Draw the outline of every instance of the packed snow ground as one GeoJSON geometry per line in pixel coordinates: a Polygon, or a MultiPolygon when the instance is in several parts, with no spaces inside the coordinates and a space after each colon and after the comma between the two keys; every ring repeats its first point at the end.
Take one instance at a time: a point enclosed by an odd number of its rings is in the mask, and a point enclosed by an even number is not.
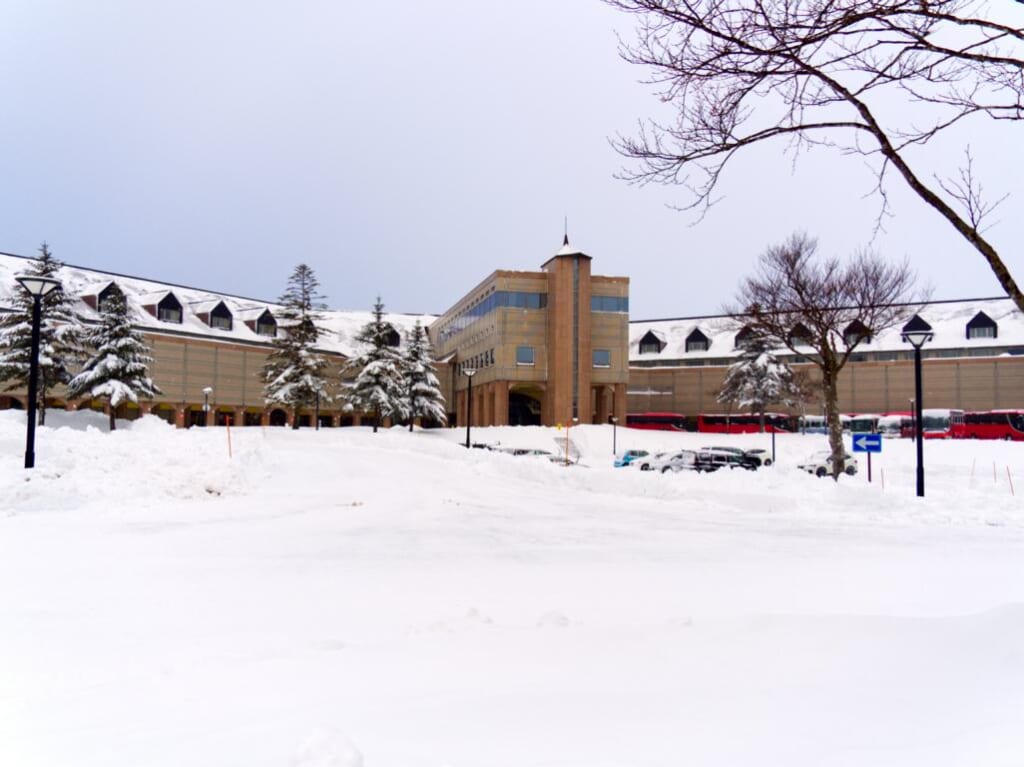
{"type": "MultiPolygon", "coordinates": [[[[800,473],[794,465],[824,444],[820,435],[778,438],[778,465],[771,469],[664,476],[613,468],[610,427],[576,427],[571,434],[585,468],[460,447],[465,431],[233,429],[230,460],[225,429],[178,431],[150,417],[107,435],[102,415],[56,413],[38,434],[36,470],[23,471],[24,414],[0,414],[0,765],[36,766],[387,767],[600,767],[706,765],[1019,765],[1024,763],[1024,501],[1009,486],[1024,494],[1024,443],[926,442],[927,499],[914,498],[913,444],[886,440],[869,486],[865,473],[836,483],[800,473]]],[[[769,438],[668,434],[618,429],[617,447],[771,446],[769,438]]],[[[550,429],[473,429],[473,440],[550,449],[566,434],[550,429]]]]}

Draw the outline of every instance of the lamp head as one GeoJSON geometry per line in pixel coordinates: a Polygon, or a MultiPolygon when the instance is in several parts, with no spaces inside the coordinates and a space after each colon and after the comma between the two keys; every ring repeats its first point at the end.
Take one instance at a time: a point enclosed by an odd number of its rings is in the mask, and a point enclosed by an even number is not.
{"type": "Polygon", "coordinates": [[[213,393],[213,388],[209,386],[202,388],[202,390],[203,394],[208,396],[213,393]]]}
{"type": "Polygon", "coordinates": [[[901,340],[909,343],[916,349],[921,349],[923,345],[933,339],[934,334],[930,325],[916,314],[901,330],[901,340]]]}
{"type": "Polygon", "coordinates": [[[57,289],[60,289],[62,286],[60,281],[52,278],[40,276],[30,276],[26,275],[16,277],[16,279],[27,292],[34,297],[42,297],[57,289]]]}
{"type": "Polygon", "coordinates": [[[467,377],[472,378],[477,372],[477,370],[472,368],[466,368],[463,372],[467,377]]]}

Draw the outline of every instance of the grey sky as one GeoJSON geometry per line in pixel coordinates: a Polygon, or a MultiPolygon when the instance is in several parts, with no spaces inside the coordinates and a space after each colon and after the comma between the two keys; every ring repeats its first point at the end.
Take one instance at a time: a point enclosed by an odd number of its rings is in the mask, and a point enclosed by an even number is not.
{"type": "MultiPolygon", "coordinates": [[[[534,269],[561,245],[563,216],[568,216],[570,239],[594,257],[594,272],[631,277],[631,316],[637,319],[717,312],[764,247],[801,228],[818,237],[825,252],[847,253],[869,242],[880,203],[869,195],[875,179],[859,158],[840,158],[821,151],[800,157],[795,169],[779,144],[738,159],[725,179],[722,202],[700,223],[665,206],[688,202],[682,189],[629,186],[611,176],[623,162],[607,141],[658,107],[640,71],[617,58],[615,28],[628,34],[631,22],[595,0],[361,3],[307,0],[293,3],[229,0],[166,3],[5,0],[0,8],[0,250],[29,255],[46,238],[58,257],[75,264],[264,298],[276,298],[295,262],[313,265],[333,309],[366,309],[379,291],[391,311],[440,312],[495,268],[534,269]]],[[[891,182],[894,213],[873,247],[895,258],[907,257],[941,299],[1002,294],[987,267],[935,213],[891,182]]],[[[1024,193],[1014,125],[992,126],[978,121],[957,138],[970,144],[991,196],[1011,193],[989,234],[1019,281],[1024,279],[1024,225],[1018,212],[1024,193]]],[[[949,172],[961,157],[955,141],[926,149],[949,172]]]]}

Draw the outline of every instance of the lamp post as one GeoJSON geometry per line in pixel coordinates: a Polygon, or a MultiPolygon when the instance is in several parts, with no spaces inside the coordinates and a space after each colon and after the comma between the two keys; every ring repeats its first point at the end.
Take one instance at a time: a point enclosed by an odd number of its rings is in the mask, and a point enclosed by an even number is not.
{"type": "Polygon", "coordinates": [[[203,391],[204,399],[203,410],[205,419],[204,426],[209,426],[209,415],[210,411],[209,398],[213,391],[212,387],[208,386],[203,388],[202,393],[203,391]]]}
{"type": "Polygon", "coordinates": [[[463,371],[468,380],[467,397],[466,439],[466,447],[468,450],[471,446],[470,439],[470,432],[472,412],[472,379],[477,371],[472,368],[468,368],[463,371]]]}
{"type": "Polygon", "coordinates": [[[918,435],[916,418],[915,413],[916,413],[915,406],[915,398],[910,398],[909,400],[911,413],[912,439],[916,443],[918,435]]]}
{"type": "Polygon", "coordinates": [[[29,377],[28,396],[26,447],[24,465],[25,469],[34,468],[34,450],[38,386],[41,309],[42,298],[54,290],[61,288],[61,283],[55,279],[39,276],[22,276],[16,278],[23,288],[33,298],[32,315],[29,377]]]}
{"type": "Polygon", "coordinates": [[[579,418],[575,416],[567,423],[566,434],[565,457],[565,465],[568,466],[570,462],[569,448],[570,446],[570,429],[571,425],[578,424],[579,418]]]}
{"type": "Polygon", "coordinates": [[[610,420],[611,420],[613,427],[613,454],[614,456],[617,452],[616,433],[618,418],[615,416],[611,416],[610,420]]]}
{"type": "Polygon", "coordinates": [[[917,481],[916,496],[924,497],[923,437],[922,402],[923,398],[922,387],[922,370],[921,349],[924,344],[934,338],[931,326],[916,314],[902,329],[901,336],[902,340],[911,344],[914,348],[915,378],[915,397],[914,406],[915,410],[916,458],[916,477],[917,481]]]}

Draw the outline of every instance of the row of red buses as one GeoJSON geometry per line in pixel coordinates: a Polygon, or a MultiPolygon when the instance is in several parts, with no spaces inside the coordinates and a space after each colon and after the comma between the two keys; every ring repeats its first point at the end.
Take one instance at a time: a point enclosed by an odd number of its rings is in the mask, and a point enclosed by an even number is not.
{"type": "MultiPolygon", "coordinates": [[[[963,439],[966,435],[964,416],[964,411],[956,409],[923,409],[922,414],[921,432],[924,439],[963,439]]],[[[913,438],[916,431],[912,415],[909,421],[903,421],[901,427],[901,436],[907,438],[913,438]]]]}
{"type": "Polygon", "coordinates": [[[661,412],[650,412],[652,413],[626,414],[626,426],[631,428],[651,430],[686,431],[686,420],[684,414],[661,412]]]}
{"type": "Polygon", "coordinates": [[[997,410],[980,412],[968,412],[964,414],[964,433],[965,438],[986,439],[998,439],[1020,441],[1024,441],[1024,410],[997,410]]]}
{"type": "MultiPolygon", "coordinates": [[[[729,434],[756,433],[760,432],[761,424],[761,418],[759,414],[700,414],[697,418],[697,431],[707,433],[725,433],[729,434]]],[[[785,433],[792,432],[793,417],[785,414],[777,413],[764,413],[764,429],[766,433],[785,433]]]]}

